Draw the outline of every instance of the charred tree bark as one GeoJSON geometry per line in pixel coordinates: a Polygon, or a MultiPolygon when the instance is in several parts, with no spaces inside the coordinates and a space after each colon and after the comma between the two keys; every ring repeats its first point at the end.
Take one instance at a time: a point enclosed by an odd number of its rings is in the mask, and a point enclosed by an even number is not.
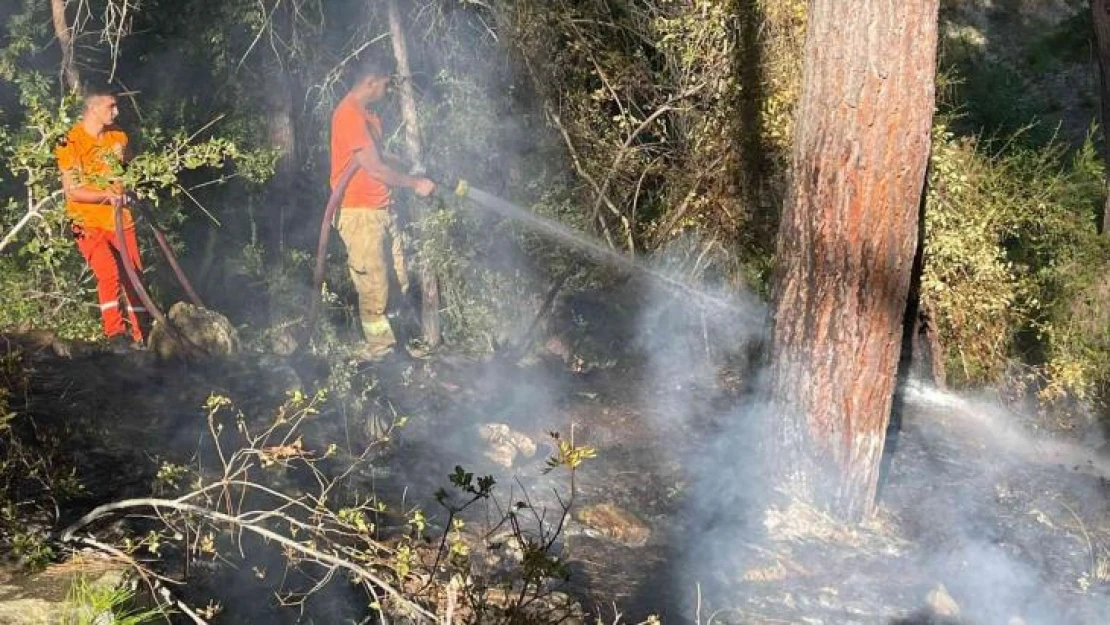
{"type": "MultiPolygon", "coordinates": [[[[412,165],[412,174],[421,176],[425,171],[422,159],[422,151],[418,116],[411,78],[411,72],[404,30],[397,1],[388,0],[388,15],[392,44],[398,72],[402,79],[399,86],[402,116],[404,121],[406,157],[412,165]]],[[[424,341],[431,346],[438,345],[441,339],[441,333],[439,319],[439,294],[437,277],[425,263],[421,263],[419,268],[421,289],[421,321],[424,341]]],[[[414,216],[418,221],[423,215],[418,203],[414,216]]]]}
{"type": "Polygon", "coordinates": [[[71,92],[81,91],[80,76],[75,61],[73,36],[65,12],[65,0],[51,0],[52,21],[55,34],[58,40],[62,55],[61,70],[63,80],[67,89],[71,92]]]}
{"type": "Polygon", "coordinates": [[[792,492],[845,520],[860,520],[872,512],[884,437],[890,415],[917,232],[919,202],[924,185],[934,104],[938,0],[811,0],[791,183],[778,236],[771,355],[770,400],[776,408],[776,438],[783,477],[792,492]]]}
{"type": "MultiPolygon", "coordinates": [[[[1110,160],[1110,0],[1090,0],[1090,5],[1095,36],[1097,60],[1100,71],[1101,119],[1104,138],[1105,159],[1110,160]]],[[[1110,233],[1110,169],[1107,170],[1107,196],[1104,202],[1100,226],[1100,232],[1105,235],[1110,233]]]]}

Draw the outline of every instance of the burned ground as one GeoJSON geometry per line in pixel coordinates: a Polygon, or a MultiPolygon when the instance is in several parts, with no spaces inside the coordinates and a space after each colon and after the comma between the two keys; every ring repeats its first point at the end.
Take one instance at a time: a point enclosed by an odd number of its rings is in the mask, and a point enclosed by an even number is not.
{"type": "MultiPolygon", "coordinates": [[[[665,386],[646,363],[629,360],[581,373],[552,358],[523,365],[445,354],[422,360],[393,360],[355,365],[351,379],[367,388],[374,409],[408,417],[408,422],[355,479],[384,499],[426,505],[432,527],[443,521],[432,496],[456,465],[498,479],[497,493],[505,503],[527,492],[534,506],[554,510],[569,488],[563,475],[543,473],[553,430],[598,450],[577,474],[575,510],[558,546],[569,560],[571,576],[565,587],[591,612],[612,620],[615,606],[632,623],[653,613],[670,622],[815,623],[1102,623],[1110,603],[1110,507],[1104,461],[1062,438],[1024,438],[1020,416],[1011,415],[1008,430],[980,417],[989,407],[916,386],[906,392],[900,433],[875,519],[859,528],[843,527],[811,509],[769,496],[770,513],[755,513],[753,489],[729,487],[760,478],[744,461],[757,442],[739,439],[735,425],[759,412],[745,409],[738,372],[724,367],[709,378],[670,376],[665,386]],[[491,427],[501,425],[535,444],[530,455],[522,442],[499,456],[491,427]],[[686,418],[668,419],[676,396],[685,402],[686,418]]],[[[195,463],[207,454],[204,402],[212,392],[230,396],[248,419],[268,419],[291,388],[311,388],[334,373],[326,363],[251,356],[199,366],[155,364],[145,352],[121,357],[76,346],[65,356],[24,343],[30,385],[11,407],[58,441],[59,459],[75,468],[85,491],[61,503],[57,517],[39,519],[54,532],[99,503],[149,494],[161,462],[195,463]]],[[[259,541],[242,562],[193,561],[190,577],[196,598],[210,592],[225,604],[225,622],[333,621],[358,614],[366,599],[341,581],[332,583],[303,611],[275,608],[272,579],[249,579],[261,568],[275,564],[259,541]]],[[[363,416],[328,407],[319,416],[305,445],[357,446],[367,437],[363,416]]],[[[97,525],[96,531],[119,534],[143,529],[142,519],[97,525]]],[[[281,582],[297,585],[296,572],[286,571],[281,582]]],[[[475,527],[488,511],[471,514],[475,527]]]]}

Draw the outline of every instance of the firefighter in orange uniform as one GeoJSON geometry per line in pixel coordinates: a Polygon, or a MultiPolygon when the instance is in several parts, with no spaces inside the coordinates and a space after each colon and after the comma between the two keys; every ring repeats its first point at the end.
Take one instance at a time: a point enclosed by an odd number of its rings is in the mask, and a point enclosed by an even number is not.
{"type": "Polygon", "coordinates": [[[411,188],[418,196],[427,197],[435,191],[435,184],[428,178],[403,174],[388,163],[394,160],[382,150],[382,123],[371,107],[385,98],[391,79],[387,66],[375,60],[365,61],[355,72],[353,85],[334,111],[331,126],[331,184],[334,189],[343,171],[353,159],[360,166],[343,195],[336,225],[348,253],[348,267],[358,298],[358,310],[365,342],[363,349],[369,356],[403,346],[396,346],[396,339],[387,315],[390,280],[397,280],[403,298],[408,286],[400,231],[391,207],[391,188],[411,188]]]}
{"type": "Polygon", "coordinates": [[[56,150],[56,154],[65,196],[67,214],[72,221],[72,230],[78,248],[95,276],[104,333],[115,348],[142,346],[143,328],[139,315],[146,312],[140,305],[135,289],[122,267],[120,256],[126,254],[137,270],[142,270],[133,221],[129,209],[122,210],[124,241],[122,247],[116,237],[115,208],[126,203],[126,194],[118,178],[128,157],[128,136],[114,124],[118,113],[116,96],[108,90],[89,90],[85,95],[83,113],[77,124],[71,128],[56,150]]]}

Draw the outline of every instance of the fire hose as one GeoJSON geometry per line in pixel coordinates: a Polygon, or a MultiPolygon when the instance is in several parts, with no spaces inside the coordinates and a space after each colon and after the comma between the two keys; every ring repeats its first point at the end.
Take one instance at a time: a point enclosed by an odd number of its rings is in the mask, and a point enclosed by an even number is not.
{"type": "Polygon", "coordinates": [[[330,226],[344,194],[359,166],[353,158],[342,172],[327,203],[321,224],[318,242],[316,261],[313,277],[313,291],[304,331],[304,340],[299,342],[304,345],[314,329],[322,296],[323,281],[326,262],[326,254],[330,231],[330,226]]]}
{"type": "MultiPolygon", "coordinates": [[[[153,301],[142,282],[127,250],[127,243],[124,235],[123,218],[123,203],[115,207],[115,234],[117,247],[125,272],[141,302],[150,315],[177,338],[181,338],[174,327],[170,324],[162,311],[153,301]]],[[[155,223],[148,209],[139,203],[131,207],[148,223],[162,252],[180,284],[191,302],[198,307],[204,306],[176,259],[163,232],[155,223]]]]}

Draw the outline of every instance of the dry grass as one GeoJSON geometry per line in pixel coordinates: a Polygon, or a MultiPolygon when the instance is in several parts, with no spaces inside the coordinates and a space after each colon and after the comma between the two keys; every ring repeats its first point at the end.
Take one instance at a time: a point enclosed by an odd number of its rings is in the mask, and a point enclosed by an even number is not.
{"type": "Polygon", "coordinates": [[[785,509],[771,508],[765,516],[764,525],[772,541],[802,544],[822,543],[830,547],[839,547],[870,551],[890,555],[901,555],[909,543],[897,533],[897,520],[888,510],[880,509],[875,516],[859,526],[852,526],[836,520],[813,506],[794,500],[785,509]]]}
{"type": "Polygon", "coordinates": [[[122,558],[106,554],[77,552],[70,558],[62,562],[50,565],[41,574],[46,577],[55,578],[67,577],[77,574],[96,574],[116,570],[126,570],[131,564],[122,558]]]}

